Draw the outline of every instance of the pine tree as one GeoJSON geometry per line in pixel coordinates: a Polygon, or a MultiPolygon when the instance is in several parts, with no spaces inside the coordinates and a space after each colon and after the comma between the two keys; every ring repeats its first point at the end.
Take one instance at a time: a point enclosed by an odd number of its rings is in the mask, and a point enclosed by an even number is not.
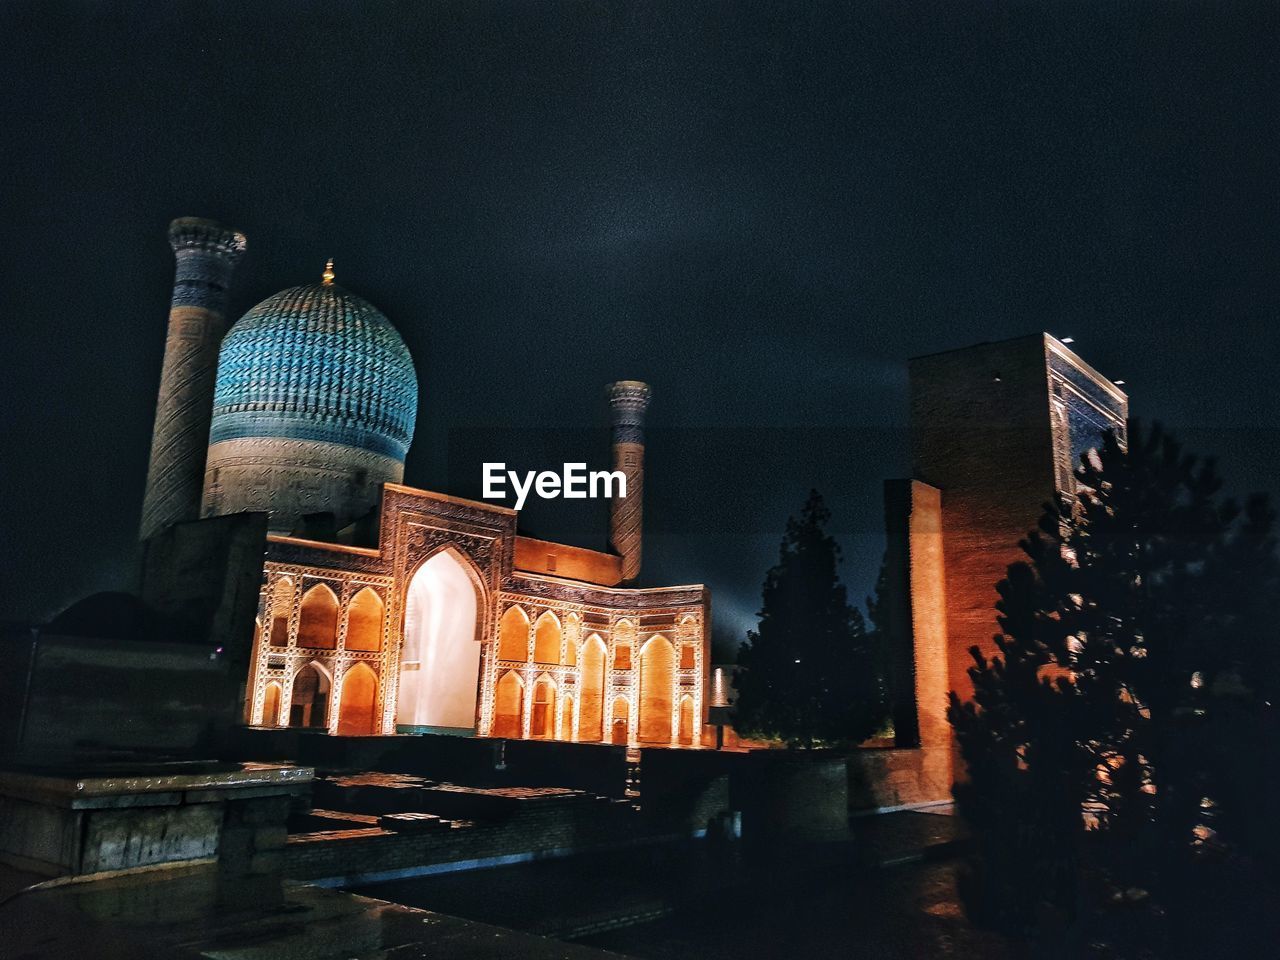
{"type": "Polygon", "coordinates": [[[864,619],[859,611],[850,605],[838,575],[840,548],[825,529],[831,515],[818,492],[812,490],[799,516],[789,519],[778,562],[766,575],[758,628],[750,633],[739,654],[735,727],[743,736],[782,740],[792,747],[810,748],[814,746],[860,742],[873,732],[876,720],[876,685],[864,619]]]}
{"type": "Polygon", "coordinates": [[[994,638],[999,654],[989,659],[974,647],[973,700],[963,703],[951,692],[949,714],[968,776],[954,788],[958,808],[973,829],[975,852],[961,878],[961,891],[976,920],[1008,930],[1023,931],[1045,904],[1070,917],[1075,909],[1076,832],[1081,808],[1076,798],[1080,760],[1072,733],[1072,705],[1067,680],[1056,671],[1055,640],[1059,628],[1054,617],[1051,585],[1063,572],[1055,559],[1062,556],[1052,538],[1032,538],[1023,544],[1034,563],[1014,565],[998,587],[1001,634],[994,638]]]}
{"type": "MultiPolygon", "coordinates": [[[[1178,931],[1169,943],[1189,944],[1213,898],[1206,863],[1242,863],[1259,850],[1275,850],[1274,808],[1276,747],[1256,733],[1275,729],[1273,703],[1278,569],[1271,510],[1257,497],[1243,511],[1222,495],[1214,463],[1187,454],[1157,426],[1147,432],[1131,425],[1127,444],[1112,434],[1077,470],[1078,496],[1049,507],[1037,533],[1022,543],[1030,562],[1013,566],[1001,585],[999,655],[988,660],[974,649],[974,700],[962,704],[953,693],[950,714],[969,774],[955,794],[977,837],[971,891],[988,917],[1014,927],[1026,925],[1039,906],[1092,907],[1118,899],[1148,903],[1178,931]],[[1083,904],[1074,897],[1079,888],[1090,894],[1083,904]]],[[[1128,921],[1111,931],[1119,938],[1139,927],[1128,921]]]]}
{"type": "Polygon", "coordinates": [[[876,681],[877,729],[891,728],[897,698],[904,693],[909,696],[914,696],[914,689],[900,691],[899,687],[909,687],[904,678],[899,676],[894,659],[895,648],[888,622],[888,570],[886,560],[882,559],[873,593],[866,598],[868,646],[871,652],[872,666],[876,681]]]}

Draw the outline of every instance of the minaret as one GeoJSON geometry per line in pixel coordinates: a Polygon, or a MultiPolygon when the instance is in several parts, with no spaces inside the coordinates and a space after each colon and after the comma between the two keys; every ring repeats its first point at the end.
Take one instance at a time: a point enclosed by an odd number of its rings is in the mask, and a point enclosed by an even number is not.
{"type": "Polygon", "coordinates": [[[626,478],[626,496],[612,498],[610,516],[610,546],[622,559],[622,583],[633,583],[638,577],[641,566],[644,439],[644,417],[651,398],[651,391],[647,384],[637,381],[619,381],[609,385],[608,390],[611,418],[612,469],[623,473],[626,478]]]}
{"type": "Polygon", "coordinates": [[[176,270],[139,537],[144,540],[179,522],[199,518],[219,348],[227,326],[225,315],[227,292],[233,270],[247,248],[243,234],[208,220],[181,217],[170,224],[169,239],[176,258],[176,270]]]}

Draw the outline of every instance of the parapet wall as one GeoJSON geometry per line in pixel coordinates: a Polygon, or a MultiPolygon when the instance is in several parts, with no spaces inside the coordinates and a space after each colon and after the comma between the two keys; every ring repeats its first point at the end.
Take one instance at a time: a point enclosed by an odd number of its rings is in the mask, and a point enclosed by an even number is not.
{"type": "Polygon", "coordinates": [[[235,732],[230,752],[237,758],[266,761],[285,760],[331,772],[375,770],[390,773],[400,773],[475,785],[564,786],[618,799],[625,795],[627,773],[626,746],[539,741],[501,740],[425,734],[411,736],[337,737],[291,729],[240,729],[235,732]]]}
{"type": "Polygon", "coordinates": [[[632,842],[646,838],[640,830],[635,811],[626,803],[604,801],[569,806],[531,804],[529,809],[504,820],[460,825],[453,828],[416,833],[400,833],[373,827],[291,836],[285,846],[284,875],[289,878],[319,882],[327,886],[342,886],[561,855],[632,842]]]}
{"type": "Polygon", "coordinates": [[[44,635],[35,640],[19,637],[0,644],[0,652],[13,651],[23,688],[13,690],[15,697],[0,706],[0,719],[8,732],[4,745],[11,754],[41,759],[102,750],[139,749],[185,754],[210,744],[217,733],[230,727],[235,718],[236,682],[224,658],[207,644],[44,635]]]}
{"type": "Polygon", "coordinates": [[[906,807],[951,801],[952,759],[950,745],[943,744],[909,749],[867,749],[854,752],[848,759],[848,786],[849,808],[854,811],[906,807]]]}

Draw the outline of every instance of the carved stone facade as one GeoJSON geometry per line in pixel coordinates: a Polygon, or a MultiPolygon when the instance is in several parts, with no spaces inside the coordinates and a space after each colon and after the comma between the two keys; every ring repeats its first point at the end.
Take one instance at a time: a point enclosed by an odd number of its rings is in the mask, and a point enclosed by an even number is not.
{"type": "Polygon", "coordinates": [[[627,479],[611,505],[610,554],[518,536],[514,510],[399,486],[418,413],[418,384],[412,356],[390,320],[365,300],[336,285],[331,260],[318,283],[292,287],[261,301],[226,331],[225,302],[232,269],[244,251],[245,237],[205,220],[176,220],[169,233],[178,262],[142,527],[143,539],[195,518],[260,513],[269,532],[244,709],[248,723],[325,729],[332,734],[365,735],[416,732],[693,746],[700,741],[703,722],[709,607],[704,587],[632,589],[642,558],[643,423],[650,389],[639,381],[619,381],[609,387],[614,465],[627,479]],[[365,539],[371,523],[378,523],[377,549],[301,538],[365,539]]]}
{"type": "Polygon", "coordinates": [[[379,549],[365,549],[279,536],[270,536],[245,714],[251,724],[322,727],[331,733],[382,734],[427,730],[476,735],[692,747],[701,744],[709,654],[709,598],[703,586],[630,589],[515,568],[516,513],[508,509],[388,484],[383,491],[379,549]],[[468,709],[468,720],[440,722],[444,700],[468,709]]]}
{"type": "Polygon", "coordinates": [[[521,688],[519,723],[522,738],[603,741],[633,745],[694,746],[699,742],[705,709],[704,692],[708,670],[705,598],[701,590],[680,587],[648,590],[610,590],[611,598],[564,581],[517,574],[500,596],[493,635],[499,637],[505,617],[518,610],[528,632],[524,657],[507,656],[496,641],[486,645],[480,730],[487,734],[494,730],[499,684],[510,675],[516,678],[521,688]],[[558,642],[554,657],[541,656],[538,649],[539,624],[552,617],[558,642]],[[537,722],[540,683],[552,696],[546,709],[549,719],[544,727],[537,722]],[[589,719],[584,722],[583,709],[587,697],[599,698],[599,723],[594,722],[594,705],[587,706],[589,719]],[[583,649],[598,644],[603,654],[597,668],[583,649]]]}

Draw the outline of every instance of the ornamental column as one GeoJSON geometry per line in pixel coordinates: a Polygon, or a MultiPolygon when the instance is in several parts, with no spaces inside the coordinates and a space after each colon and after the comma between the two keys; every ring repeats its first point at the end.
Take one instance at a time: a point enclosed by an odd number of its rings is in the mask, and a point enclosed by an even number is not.
{"type": "Polygon", "coordinates": [[[631,584],[638,578],[641,563],[644,438],[644,417],[651,398],[650,386],[640,381],[619,381],[609,385],[608,390],[611,418],[612,469],[622,473],[626,479],[626,494],[622,497],[616,489],[610,505],[610,546],[622,559],[622,583],[631,584]]]}
{"type": "Polygon", "coordinates": [[[205,219],[181,218],[170,223],[169,238],[177,262],[139,536],[144,541],[175,523],[199,518],[219,350],[227,325],[225,315],[227,291],[234,269],[246,250],[245,235],[205,219]]]}

